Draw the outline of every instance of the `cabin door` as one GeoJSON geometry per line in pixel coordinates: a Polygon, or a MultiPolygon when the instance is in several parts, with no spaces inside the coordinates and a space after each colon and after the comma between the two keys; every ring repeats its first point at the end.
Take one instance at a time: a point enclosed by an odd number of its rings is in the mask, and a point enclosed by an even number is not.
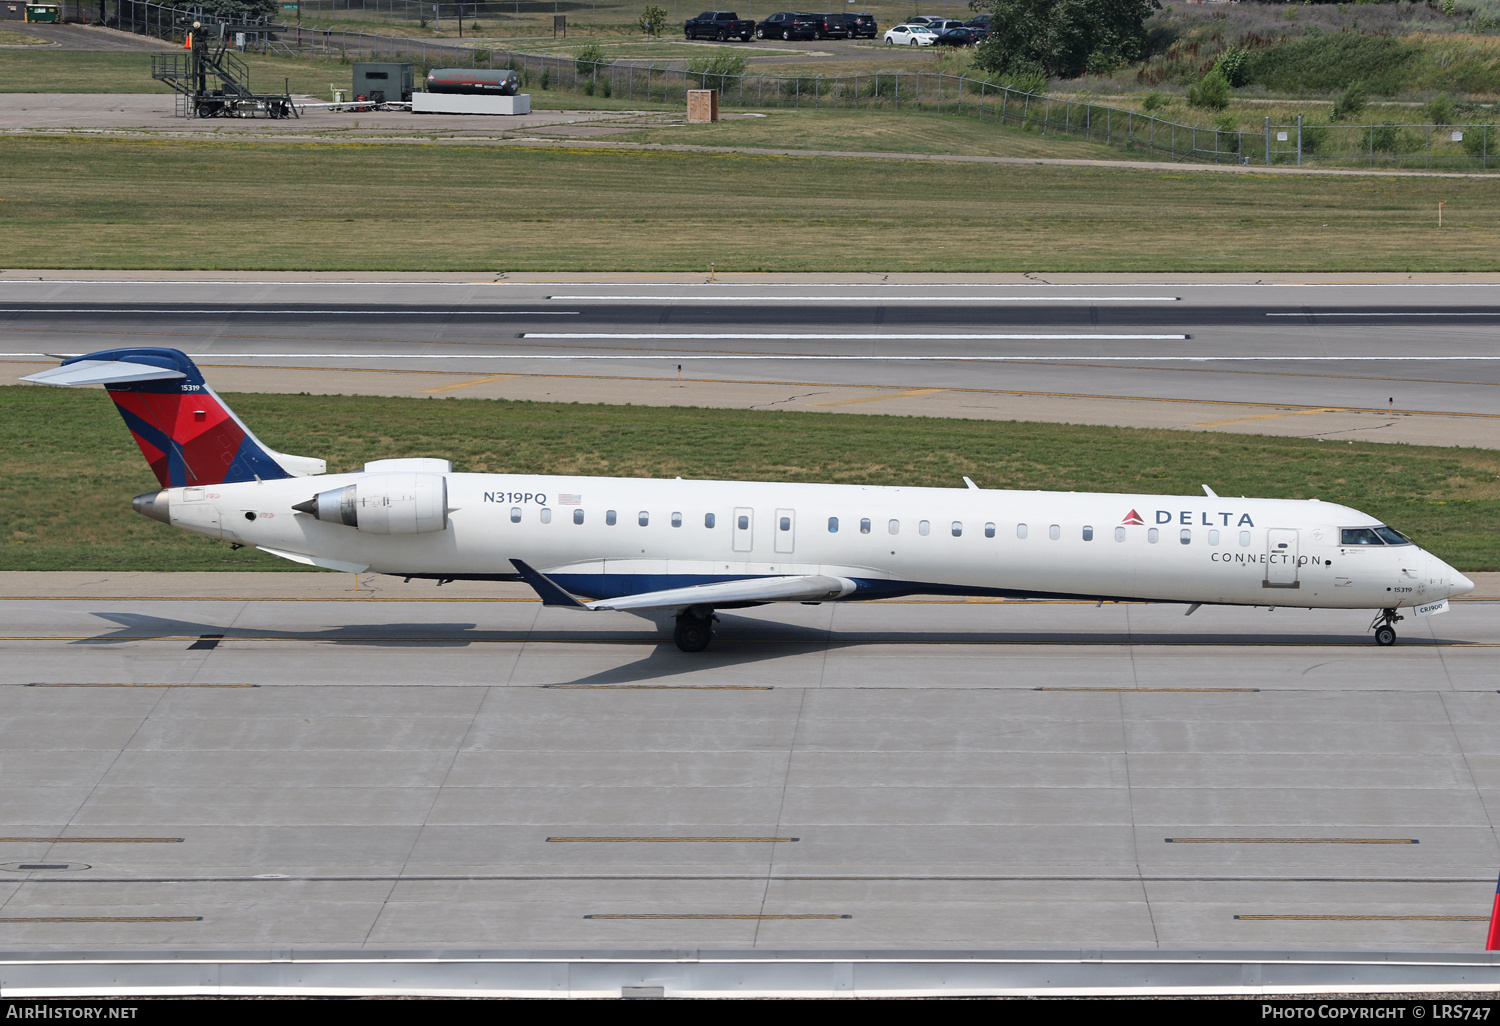
{"type": "Polygon", "coordinates": [[[1262,587],[1277,588],[1299,588],[1298,575],[1298,531],[1294,529],[1269,529],[1267,537],[1267,552],[1266,575],[1262,587]]]}

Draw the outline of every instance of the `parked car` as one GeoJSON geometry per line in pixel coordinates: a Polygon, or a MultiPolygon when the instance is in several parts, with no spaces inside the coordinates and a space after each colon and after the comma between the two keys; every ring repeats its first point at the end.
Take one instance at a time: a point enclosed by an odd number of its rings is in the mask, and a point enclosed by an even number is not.
{"type": "Polygon", "coordinates": [[[878,25],[874,15],[867,13],[856,13],[849,16],[853,23],[851,38],[862,37],[874,39],[879,35],[878,25]]]}
{"type": "Polygon", "coordinates": [[[934,45],[960,47],[974,46],[982,36],[981,31],[965,26],[953,26],[940,33],[934,41],[934,45]]]}
{"type": "Polygon", "coordinates": [[[789,40],[814,38],[817,30],[815,22],[816,15],[804,13],[779,12],[758,23],[755,28],[755,36],[759,39],[776,39],[789,40]]]}
{"type": "Polygon", "coordinates": [[[911,25],[929,26],[934,22],[944,20],[938,16],[915,16],[905,20],[902,24],[911,25]]]}
{"type": "Polygon", "coordinates": [[[685,38],[690,40],[704,37],[725,41],[733,36],[747,42],[755,27],[754,20],[739,20],[735,12],[713,11],[705,11],[696,18],[689,20],[685,23],[685,38]]]}
{"type": "Polygon", "coordinates": [[[987,31],[990,29],[992,15],[985,14],[975,17],[963,23],[968,26],[983,29],[987,31]]]}
{"type": "Polygon", "coordinates": [[[923,46],[932,45],[937,38],[935,34],[924,25],[901,24],[892,28],[885,33],[883,38],[886,45],[900,45],[923,46]]]}
{"type": "Polygon", "coordinates": [[[810,15],[814,22],[816,39],[835,38],[852,38],[852,27],[846,15],[838,13],[819,13],[810,15]]]}
{"type": "Polygon", "coordinates": [[[958,27],[964,24],[960,21],[952,19],[937,18],[925,25],[936,34],[940,35],[949,28],[958,27]]]}

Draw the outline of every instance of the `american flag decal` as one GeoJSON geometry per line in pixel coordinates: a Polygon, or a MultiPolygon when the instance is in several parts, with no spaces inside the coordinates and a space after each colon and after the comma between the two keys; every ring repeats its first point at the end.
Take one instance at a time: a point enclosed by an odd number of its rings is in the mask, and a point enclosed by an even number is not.
{"type": "Polygon", "coordinates": [[[581,505],[581,495],[575,494],[559,493],[557,496],[557,505],[581,505]]]}

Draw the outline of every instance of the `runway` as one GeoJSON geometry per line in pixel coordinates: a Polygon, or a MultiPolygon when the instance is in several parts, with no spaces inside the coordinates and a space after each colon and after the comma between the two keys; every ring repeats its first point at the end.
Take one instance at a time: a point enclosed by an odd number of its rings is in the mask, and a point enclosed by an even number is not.
{"type": "Polygon", "coordinates": [[[727,612],[714,649],[687,657],[642,619],[544,609],[516,587],[452,589],[374,579],[375,592],[330,594],[331,574],[157,575],[132,590],[177,598],[113,599],[106,580],[34,594],[43,575],[6,575],[3,610],[3,774],[0,915],[9,950],[314,947],[355,949],[574,948],[1296,948],[1459,950],[1481,946],[1500,852],[1489,811],[1500,779],[1494,601],[1455,602],[1453,613],[1404,624],[1402,645],[1378,650],[1360,613],[1205,609],[1185,620],[1178,607],[1052,603],[896,602],[727,612]]]}
{"type": "Polygon", "coordinates": [[[1500,320],[1500,286],[1493,283],[1140,281],[994,285],[948,279],[887,282],[794,279],[726,282],[646,280],[486,282],[276,280],[162,281],[21,280],[18,274],[0,280],[0,355],[8,381],[49,362],[43,354],[84,352],[110,345],[171,345],[192,353],[224,390],[369,391],[380,393],[765,407],[1193,428],[1489,447],[1500,444],[1500,354],[1493,342],[1500,320]]]}

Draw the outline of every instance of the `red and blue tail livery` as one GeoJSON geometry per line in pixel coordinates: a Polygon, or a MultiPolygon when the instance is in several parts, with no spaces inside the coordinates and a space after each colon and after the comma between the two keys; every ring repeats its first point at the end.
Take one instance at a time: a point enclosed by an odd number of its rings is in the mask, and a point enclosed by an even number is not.
{"type": "Polygon", "coordinates": [[[23,379],[37,383],[55,385],[104,385],[163,488],[278,479],[324,473],[324,461],[278,453],[262,444],[205,381],[199,369],[187,355],[174,349],[141,347],[108,350],[68,359],[60,366],[23,379]]]}

